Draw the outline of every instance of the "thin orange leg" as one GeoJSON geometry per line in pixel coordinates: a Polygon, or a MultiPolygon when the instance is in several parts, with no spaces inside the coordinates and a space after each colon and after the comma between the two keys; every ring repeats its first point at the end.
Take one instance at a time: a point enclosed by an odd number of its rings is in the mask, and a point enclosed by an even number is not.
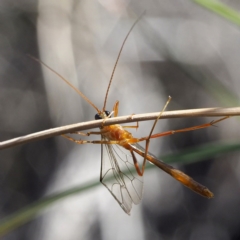
{"type": "MultiPolygon", "coordinates": [[[[138,138],[133,138],[120,141],[107,141],[95,140],[91,141],[83,140],[77,140],[66,135],[61,135],[64,137],[69,140],[79,144],[84,144],[88,143],[97,144],[120,144],[118,145],[129,144],[137,143],[139,142],[146,141],[146,149],[148,150],[149,143],[150,139],[155,138],[162,137],[170,135],[177,133],[187,132],[188,131],[192,131],[209,127],[214,125],[214,124],[229,118],[229,116],[227,116],[220,119],[213,121],[212,122],[183,129],[173,130],[168,131],[151,135],[146,137],[138,138]]],[[[96,132],[90,132],[83,135],[89,136],[90,134],[99,135],[106,133],[106,131],[102,130],[104,131],[96,132]]]]}
{"type": "MultiPolygon", "coordinates": [[[[230,117],[228,116],[227,116],[220,119],[213,121],[212,122],[200,125],[182,129],[166,131],[166,132],[154,134],[147,137],[139,138],[133,138],[128,140],[127,142],[130,144],[139,142],[144,141],[146,141],[145,153],[143,157],[144,157],[144,159],[141,171],[140,169],[137,162],[134,161],[134,164],[137,171],[140,176],[142,176],[144,172],[146,163],[146,161],[148,158],[148,149],[150,141],[150,139],[155,138],[162,137],[174,134],[183,132],[192,131],[205,128],[212,126],[217,123],[226,119],[230,117]]],[[[133,157],[133,153],[130,149],[133,159],[137,159],[133,157]]],[[[141,153],[140,155],[142,155],[141,153]]]]}
{"type": "Polygon", "coordinates": [[[133,126],[121,126],[124,128],[133,128],[138,129],[139,127],[139,123],[137,121],[137,125],[133,126]]]}
{"type": "MultiPolygon", "coordinates": [[[[158,121],[161,117],[163,113],[167,107],[171,100],[171,99],[170,95],[167,101],[162,110],[157,118],[154,122],[151,130],[148,137],[146,139],[145,151],[144,158],[142,166],[141,176],[143,175],[145,168],[148,152],[148,150],[150,142],[151,137],[155,127],[158,121]]],[[[137,171],[139,170],[140,173],[140,169],[138,169],[138,164],[137,166],[134,162],[136,168],[137,170],[137,171]]],[[[133,156],[133,153],[132,154],[133,156]]]]}
{"type": "MultiPolygon", "coordinates": [[[[114,113],[114,117],[117,117],[118,116],[119,102],[118,100],[114,105],[113,110],[114,113]]],[[[136,126],[121,126],[124,128],[134,128],[138,129],[139,126],[138,121],[136,126]]],[[[134,115],[133,113],[130,118],[134,115]]]]}
{"type": "Polygon", "coordinates": [[[95,144],[118,144],[122,142],[120,141],[110,141],[94,140],[90,141],[86,140],[78,140],[73,138],[66,135],[60,135],[63,137],[69,140],[78,144],[89,144],[87,143],[95,144]]]}
{"type": "MultiPolygon", "coordinates": [[[[190,131],[192,131],[200,129],[207,128],[214,125],[215,124],[228,118],[230,117],[228,116],[221,118],[217,120],[215,120],[209,123],[203,124],[196,126],[191,127],[182,129],[174,130],[167,131],[162,133],[153,134],[150,138],[155,138],[171,135],[177,133],[185,132],[190,131]]],[[[141,140],[144,140],[144,138],[141,138],[141,140]]]]}

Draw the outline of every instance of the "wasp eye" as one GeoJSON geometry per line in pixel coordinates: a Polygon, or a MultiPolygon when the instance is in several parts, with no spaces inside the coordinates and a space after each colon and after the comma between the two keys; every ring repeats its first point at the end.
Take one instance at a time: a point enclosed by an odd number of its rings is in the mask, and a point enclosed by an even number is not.
{"type": "Polygon", "coordinates": [[[108,117],[110,114],[110,112],[109,111],[105,111],[106,116],[108,117]]]}
{"type": "Polygon", "coordinates": [[[103,118],[98,114],[95,115],[95,120],[99,120],[103,118]]]}

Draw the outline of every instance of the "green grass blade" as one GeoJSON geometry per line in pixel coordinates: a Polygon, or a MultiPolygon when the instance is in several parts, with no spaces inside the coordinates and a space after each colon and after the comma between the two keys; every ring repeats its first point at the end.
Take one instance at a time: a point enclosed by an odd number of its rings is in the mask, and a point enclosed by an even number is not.
{"type": "Polygon", "coordinates": [[[206,8],[212,11],[236,24],[239,26],[240,26],[240,13],[235,10],[231,8],[224,4],[214,0],[193,0],[193,1],[206,8]]]}
{"type": "Polygon", "coordinates": [[[99,181],[95,180],[96,181],[88,182],[87,184],[79,186],[79,187],[72,188],[63,192],[55,194],[52,195],[44,198],[16,212],[0,221],[0,237],[4,235],[22,225],[26,223],[32,219],[44,209],[49,206],[56,201],[75,194],[80,193],[88,189],[90,189],[98,185],[99,185],[99,181]]]}
{"type": "Polygon", "coordinates": [[[206,146],[202,146],[193,148],[186,150],[180,152],[182,153],[168,155],[166,156],[161,157],[162,160],[167,163],[173,163],[188,164],[197,162],[205,160],[207,160],[210,158],[217,157],[223,154],[238,151],[240,150],[240,142],[236,142],[234,143],[228,142],[224,143],[218,142],[219,143],[209,144],[206,146]]]}
{"type": "MultiPolygon", "coordinates": [[[[26,223],[32,219],[44,209],[49,206],[56,201],[72,195],[81,193],[87,190],[99,185],[99,180],[95,180],[75,188],[72,188],[63,192],[46,197],[20,210],[5,218],[0,221],[0,236],[2,236],[22,225],[26,223]]],[[[187,164],[208,159],[215,156],[219,156],[221,154],[225,154],[231,152],[240,151],[240,142],[235,143],[220,143],[210,144],[206,146],[198,147],[187,150],[177,154],[172,154],[165,156],[161,157],[162,160],[168,163],[176,163],[187,164]]],[[[148,164],[147,168],[152,168],[156,166],[148,164]]]]}

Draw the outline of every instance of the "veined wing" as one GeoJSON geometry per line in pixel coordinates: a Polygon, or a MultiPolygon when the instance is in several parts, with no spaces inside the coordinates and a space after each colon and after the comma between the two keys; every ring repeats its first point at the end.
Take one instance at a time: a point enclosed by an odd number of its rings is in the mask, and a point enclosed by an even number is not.
{"type": "MultiPolygon", "coordinates": [[[[124,211],[129,215],[132,207],[132,203],[137,204],[139,203],[142,197],[143,189],[143,177],[139,176],[136,171],[133,161],[132,157],[129,151],[117,145],[113,144],[102,144],[101,169],[100,181],[110,192],[117,201],[124,211]]],[[[108,140],[106,138],[102,137],[103,142],[108,140]]]]}
{"type": "MultiPolygon", "coordinates": [[[[137,143],[132,144],[131,145],[133,148],[134,150],[134,148],[139,150],[140,151],[144,154],[145,154],[145,148],[144,148],[140,145],[137,143]]],[[[154,155],[148,151],[147,154],[148,155],[156,159],[158,159],[156,160],[162,163],[164,163],[164,162],[160,160],[154,155]]],[[[151,163],[152,165],[152,162],[148,162],[151,163]]]]}

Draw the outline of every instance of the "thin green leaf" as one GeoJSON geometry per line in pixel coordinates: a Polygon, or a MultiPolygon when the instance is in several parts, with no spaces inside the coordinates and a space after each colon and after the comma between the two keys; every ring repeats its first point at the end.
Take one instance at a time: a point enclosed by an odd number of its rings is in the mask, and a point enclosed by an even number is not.
{"type": "MultiPolygon", "coordinates": [[[[56,201],[72,195],[81,193],[87,190],[99,185],[99,180],[95,180],[87,183],[78,187],[72,188],[63,192],[46,197],[30,205],[7,217],[0,221],[0,236],[2,236],[22,225],[26,223],[32,219],[44,209],[49,206],[56,201]]],[[[177,154],[171,154],[160,158],[164,161],[168,163],[176,163],[187,164],[208,159],[212,157],[217,156],[221,154],[232,152],[240,150],[240,143],[217,143],[195,148],[190,149],[177,154]]],[[[147,168],[152,168],[156,166],[148,164],[147,168]]]]}
{"type": "Polygon", "coordinates": [[[240,26],[240,13],[235,10],[231,8],[224,4],[214,0],[193,0],[193,1],[206,8],[229,20],[234,23],[240,26]]]}
{"type": "Polygon", "coordinates": [[[188,164],[197,162],[205,160],[208,160],[209,158],[216,157],[223,154],[231,152],[239,151],[240,149],[240,142],[235,143],[231,143],[228,142],[224,143],[219,143],[209,144],[206,146],[202,146],[194,148],[192,148],[188,150],[181,151],[181,153],[177,154],[173,154],[166,156],[161,157],[162,160],[167,163],[173,163],[188,164]]]}

